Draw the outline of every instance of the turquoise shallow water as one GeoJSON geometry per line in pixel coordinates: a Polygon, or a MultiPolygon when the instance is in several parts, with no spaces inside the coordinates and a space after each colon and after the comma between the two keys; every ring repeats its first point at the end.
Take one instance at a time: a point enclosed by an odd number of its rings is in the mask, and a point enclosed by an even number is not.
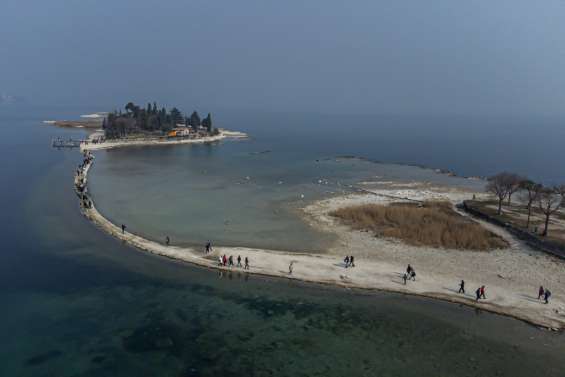
{"type": "Polygon", "coordinates": [[[48,146],[51,136],[77,134],[71,131],[40,126],[36,121],[50,116],[42,114],[35,119],[3,119],[1,125],[9,137],[0,141],[4,155],[2,196],[2,248],[0,254],[0,334],[0,375],[5,376],[298,376],[562,376],[565,369],[565,339],[563,335],[540,330],[515,320],[451,304],[392,294],[358,292],[236,274],[219,276],[214,272],[140,253],[101,233],[80,215],[72,189],[72,173],[80,158],[76,152],[51,150],[48,146]]]}
{"type": "Polygon", "coordinates": [[[233,141],[204,145],[140,148],[127,148],[97,152],[95,164],[89,176],[90,191],[99,210],[116,224],[127,224],[129,230],[156,240],[163,240],[167,234],[177,244],[203,244],[208,240],[220,245],[249,246],[283,250],[324,251],[336,238],[331,234],[318,231],[303,221],[301,208],[319,199],[354,192],[364,182],[423,182],[482,190],[484,184],[480,181],[449,177],[431,170],[413,166],[378,163],[362,159],[320,155],[314,152],[294,153],[294,145],[281,143],[270,149],[268,141],[252,139],[242,141],[233,141]]]}

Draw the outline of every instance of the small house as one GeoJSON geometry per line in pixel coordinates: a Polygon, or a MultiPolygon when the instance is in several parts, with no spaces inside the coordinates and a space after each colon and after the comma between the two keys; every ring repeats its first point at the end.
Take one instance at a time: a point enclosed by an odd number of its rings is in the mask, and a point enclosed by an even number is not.
{"type": "Polygon", "coordinates": [[[181,127],[177,127],[170,131],[169,132],[167,136],[170,137],[186,137],[190,136],[191,131],[189,127],[183,127],[185,126],[181,127]]]}

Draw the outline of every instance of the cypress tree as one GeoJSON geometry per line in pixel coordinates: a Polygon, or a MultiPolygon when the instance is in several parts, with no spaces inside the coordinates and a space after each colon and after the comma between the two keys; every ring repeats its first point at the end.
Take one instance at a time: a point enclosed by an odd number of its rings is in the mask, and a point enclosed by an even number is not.
{"type": "Polygon", "coordinates": [[[209,112],[206,118],[206,127],[208,132],[211,133],[212,129],[212,122],[211,115],[209,112]]]}
{"type": "Polygon", "coordinates": [[[200,127],[201,123],[200,117],[196,111],[194,111],[191,116],[190,119],[190,123],[192,127],[196,130],[200,127]]]}

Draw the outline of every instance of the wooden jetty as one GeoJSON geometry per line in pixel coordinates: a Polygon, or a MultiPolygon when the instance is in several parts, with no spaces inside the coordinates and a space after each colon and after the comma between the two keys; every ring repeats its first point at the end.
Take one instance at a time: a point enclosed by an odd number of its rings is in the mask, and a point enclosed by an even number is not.
{"type": "Polygon", "coordinates": [[[52,147],[60,149],[61,148],[78,148],[83,141],[82,140],[74,139],[69,139],[55,138],[57,139],[52,139],[52,147]]]}

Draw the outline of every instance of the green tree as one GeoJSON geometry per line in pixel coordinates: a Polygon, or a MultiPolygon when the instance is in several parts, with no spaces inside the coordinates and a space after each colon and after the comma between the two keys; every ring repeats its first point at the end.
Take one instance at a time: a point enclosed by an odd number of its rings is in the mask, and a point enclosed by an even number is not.
{"type": "Polygon", "coordinates": [[[212,114],[208,113],[207,117],[202,120],[202,126],[206,128],[208,132],[208,133],[212,133],[212,128],[213,130],[211,115],[212,114]]]}
{"type": "Polygon", "coordinates": [[[137,124],[138,127],[142,129],[147,129],[147,113],[144,109],[140,109],[139,111],[138,109],[138,114],[136,118],[137,124]]]}
{"type": "Polygon", "coordinates": [[[175,107],[173,107],[170,112],[171,122],[175,127],[177,125],[175,124],[181,123],[183,118],[182,113],[175,107]]]}
{"type": "Polygon", "coordinates": [[[190,124],[196,131],[200,127],[201,123],[200,117],[196,111],[194,111],[191,115],[190,120],[190,124]]]}
{"type": "Polygon", "coordinates": [[[125,110],[129,113],[134,113],[137,106],[132,102],[128,102],[125,106],[125,110]]]}
{"type": "Polygon", "coordinates": [[[160,128],[159,121],[159,117],[156,115],[153,114],[149,116],[147,120],[147,129],[151,131],[157,130],[160,128]]]}
{"type": "Polygon", "coordinates": [[[160,129],[167,123],[167,113],[165,108],[164,107],[159,111],[160,129]]]}

